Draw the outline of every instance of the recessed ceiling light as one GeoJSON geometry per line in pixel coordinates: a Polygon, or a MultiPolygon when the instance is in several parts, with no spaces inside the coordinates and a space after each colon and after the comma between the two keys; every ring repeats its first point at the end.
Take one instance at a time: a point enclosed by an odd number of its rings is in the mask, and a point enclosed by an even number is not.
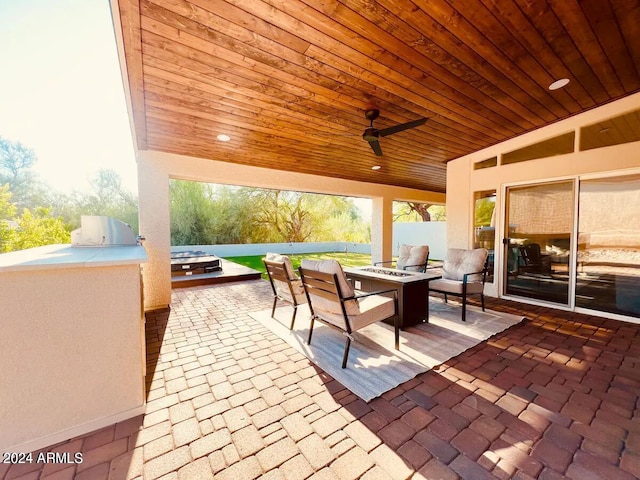
{"type": "Polygon", "coordinates": [[[562,88],[567,85],[570,81],[569,79],[565,78],[563,78],[555,81],[548,86],[549,90],[556,90],[562,88]]]}
{"type": "Polygon", "coordinates": [[[223,142],[227,142],[231,140],[230,136],[229,136],[225,134],[221,134],[217,135],[217,137],[218,140],[223,142]]]}
{"type": "Polygon", "coordinates": [[[376,165],[370,168],[373,170],[377,170],[381,169],[381,166],[380,165],[376,165]]]}

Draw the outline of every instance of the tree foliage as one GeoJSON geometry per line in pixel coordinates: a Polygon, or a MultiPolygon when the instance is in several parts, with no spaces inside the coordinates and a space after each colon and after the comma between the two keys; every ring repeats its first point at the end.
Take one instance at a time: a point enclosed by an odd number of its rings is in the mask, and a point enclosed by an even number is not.
{"type": "Polygon", "coordinates": [[[439,221],[446,221],[446,208],[442,205],[435,205],[426,203],[410,202],[394,202],[393,211],[393,222],[416,222],[439,221]]]}
{"type": "Polygon", "coordinates": [[[477,200],[475,204],[475,215],[474,226],[489,226],[491,223],[495,206],[495,197],[490,197],[477,200]]]}
{"type": "Polygon", "coordinates": [[[9,251],[12,249],[14,228],[13,230],[11,223],[16,213],[16,206],[10,201],[11,197],[11,193],[9,190],[9,185],[7,184],[0,186],[0,253],[9,251]]]}
{"type": "Polygon", "coordinates": [[[358,242],[370,242],[370,231],[368,225],[363,222],[353,201],[345,197],[322,195],[299,192],[213,185],[175,180],[170,183],[171,227],[171,245],[305,242],[342,240],[358,242]]]}
{"type": "Polygon", "coordinates": [[[0,185],[8,185],[12,195],[12,203],[19,209],[38,206],[35,204],[43,199],[41,198],[46,195],[42,187],[37,180],[36,176],[32,169],[37,159],[34,150],[25,146],[19,142],[10,141],[0,136],[0,185]]]}
{"type": "Polygon", "coordinates": [[[10,238],[11,250],[21,250],[51,244],[65,244],[70,243],[71,238],[70,233],[61,217],[52,217],[48,208],[41,207],[36,209],[33,213],[28,209],[24,209],[22,215],[16,219],[17,227],[10,238]]]}
{"type": "Polygon", "coordinates": [[[37,160],[34,151],[18,142],[13,142],[0,137],[0,253],[56,243],[70,243],[70,230],[80,227],[80,215],[107,215],[121,220],[129,224],[137,231],[138,221],[137,197],[123,188],[120,177],[115,171],[108,169],[100,170],[90,182],[92,190],[88,193],[75,192],[69,195],[57,193],[40,181],[32,169],[37,160]]]}

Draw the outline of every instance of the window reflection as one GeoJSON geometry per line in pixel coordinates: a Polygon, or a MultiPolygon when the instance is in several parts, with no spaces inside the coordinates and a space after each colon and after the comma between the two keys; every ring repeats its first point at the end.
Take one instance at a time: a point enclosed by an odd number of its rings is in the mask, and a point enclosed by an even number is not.
{"type": "Polygon", "coordinates": [[[494,279],[495,238],[495,216],[496,190],[481,192],[475,192],[474,196],[475,200],[474,211],[474,248],[486,248],[489,253],[488,258],[489,270],[487,275],[486,282],[492,283],[494,279]]]}
{"type": "Polygon", "coordinates": [[[627,176],[589,180],[585,180],[580,183],[579,203],[579,213],[576,296],[576,306],[630,316],[640,317],[640,236],[640,175],[627,176]]]}

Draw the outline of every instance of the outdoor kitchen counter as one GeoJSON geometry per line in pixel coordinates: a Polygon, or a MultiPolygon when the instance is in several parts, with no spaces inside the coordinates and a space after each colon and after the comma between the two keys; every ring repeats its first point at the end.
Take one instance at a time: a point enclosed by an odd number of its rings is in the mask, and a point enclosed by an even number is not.
{"type": "Polygon", "coordinates": [[[0,393],[0,452],[27,452],[40,449],[144,413],[146,396],[144,378],[146,366],[140,264],[148,260],[144,247],[135,245],[95,247],[63,245],[52,245],[0,255],[0,393]]]}
{"type": "Polygon", "coordinates": [[[147,255],[143,246],[136,246],[93,247],[64,245],[56,244],[8,253],[0,255],[0,273],[10,271],[54,269],[76,267],[94,267],[114,265],[139,264],[147,262],[147,255]]]}

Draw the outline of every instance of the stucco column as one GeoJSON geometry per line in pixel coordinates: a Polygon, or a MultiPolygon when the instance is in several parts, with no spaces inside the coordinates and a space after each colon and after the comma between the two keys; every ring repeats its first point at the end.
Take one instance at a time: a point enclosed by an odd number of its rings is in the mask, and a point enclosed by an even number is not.
{"type": "Polygon", "coordinates": [[[392,218],[393,198],[388,196],[383,197],[376,197],[372,198],[372,210],[371,247],[372,263],[391,260],[392,254],[393,216],[392,218]]]}
{"type": "Polygon", "coordinates": [[[162,162],[154,161],[146,150],[138,153],[138,176],[139,218],[140,234],[146,238],[143,243],[149,258],[148,263],[143,265],[144,297],[145,310],[164,308],[170,304],[171,298],[170,253],[170,223],[169,200],[169,177],[167,169],[163,167],[162,162]]]}

